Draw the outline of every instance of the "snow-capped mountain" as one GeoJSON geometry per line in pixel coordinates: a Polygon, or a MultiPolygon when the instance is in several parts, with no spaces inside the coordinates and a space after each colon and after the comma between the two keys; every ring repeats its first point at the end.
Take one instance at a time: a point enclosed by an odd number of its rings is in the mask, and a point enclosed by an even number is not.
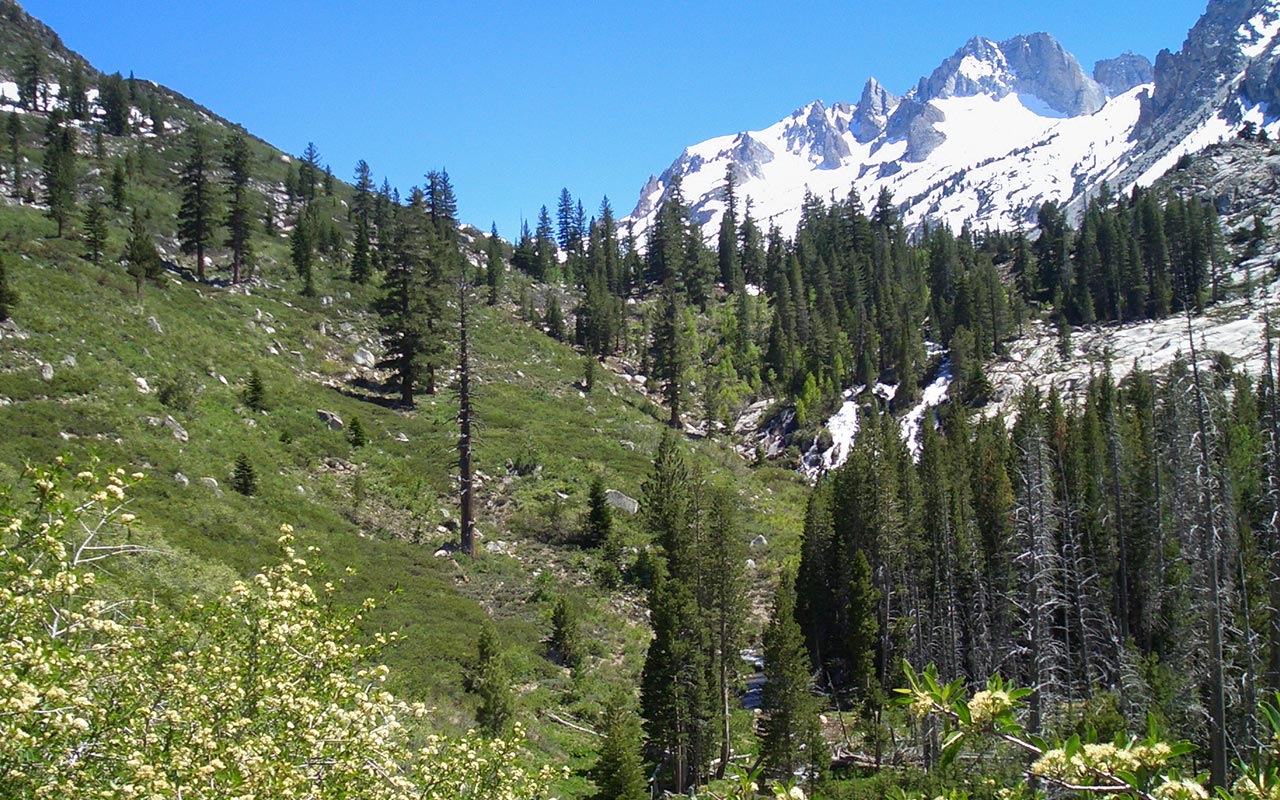
{"type": "Polygon", "coordinates": [[[724,207],[723,188],[727,169],[733,168],[741,196],[750,198],[756,221],[794,231],[807,193],[828,200],[845,198],[852,189],[869,205],[887,188],[910,226],[929,220],[1003,228],[1033,225],[1039,206],[1050,199],[1079,207],[1105,181],[1118,190],[1154,181],[1183,155],[1231,135],[1247,120],[1280,134],[1280,0],[1212,0],[1179,53],[1161,52],[1154,66],[1145,58],[1131,53],[1097,63],[1091,75],[1050,34],[1038,33],[998,42],[979,37],[971,40],[900,98],[870,78],[856,104],[812,102],[767,128],[714,138],[688,148],[664,173],[647,181],[631,219],[643,235],[676,176],[707,238],[712,238],[724,207]]]}

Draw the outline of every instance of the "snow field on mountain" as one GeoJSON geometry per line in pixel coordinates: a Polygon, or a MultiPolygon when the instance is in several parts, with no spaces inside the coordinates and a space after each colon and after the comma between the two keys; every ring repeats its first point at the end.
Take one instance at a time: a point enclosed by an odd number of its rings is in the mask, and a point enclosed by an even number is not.
{"type": "MultiPolygon", "coordinates": [[[[1067,201],[1076,193],[1118,173],[1134,143],[1131,135],[1139,117],[1141,94],[1152,87],[1144,84],[1112,99],[1095,114],[1067,118],[1035,96],[1015,93],[999,98],[984,94],[938,99],[929,102],[944,118],[933,127],[946,138],[922,162],[906,161],[908,142],[883,135],[863,144],[848,127],[853,111],[847,106],[828,109],[814,102],[766,129],[711,139],[687,149],[673,168],[681,175],[683,195],[701,222],[704,239],[714,241],[725,204],[722,196],[726,167],[741,158],[743,135],[770,154],[737,166],[739,209],[751,198],[753,216],[763,226],[776,225],[789,235],[798,225],[804,198],[808,193],[829,202],[846,198],[852,187],[869,208],[884,187],[904,207],[904,218],[912,227],[927,220],[944,222],[957,230],[968,220],[982,227],[1009,229],[1033,224],[1036,209],[1047,200],[1067,201]],[[836,169],[823,168],[823,153],[814,140],[813,118],[824,115],[828,133],[837,134],[849,154],[836,169]]],[[[654,180],[637,207],[656,208],[668,184],[654,180]]],[[[1188,145],[1197,147],[1218,140],[1217,128],[1188,145]]],[[[644,213],[637,221],[637,232],[643,237],[653,216],[644,213]]]]}

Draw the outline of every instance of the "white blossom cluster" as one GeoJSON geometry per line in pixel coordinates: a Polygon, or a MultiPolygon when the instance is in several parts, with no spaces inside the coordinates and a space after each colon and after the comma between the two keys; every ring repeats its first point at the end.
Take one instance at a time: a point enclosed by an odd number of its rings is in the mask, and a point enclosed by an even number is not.
{"type": "Polygon", "coordinates": [[[91,566],[103,557],[131,550],[121,537],[137,519],[125,511],[129,493],[142,474],[71,472],[61,462],[49,470],[29,469],[30,502],[17,502],[0,493],[0,773],[7,798],[229,798],[233,800],[307,798],[532,800],[544,796],[554,771],[530,766],[519,730],[511,740],[429,735],[424,705],[401,702],[383,688],[389,670],[376,664],[377,645],[359,644],[354,636],[359,614],[340,615],[330,607],[331,584],[314,589],[311,568],[293,549],[292,528],[282,525],[283,562],[239,583],[216,601],[192,601],[181,613],[169,613],[141,604],[110,602],[97,594],[91,566]]]}

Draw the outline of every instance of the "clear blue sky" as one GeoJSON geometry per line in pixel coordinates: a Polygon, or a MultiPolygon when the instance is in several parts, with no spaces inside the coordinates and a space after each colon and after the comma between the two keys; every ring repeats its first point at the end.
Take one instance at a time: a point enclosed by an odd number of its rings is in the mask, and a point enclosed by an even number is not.
{"type": "Polygon", "coordinates": [[[119,70],[168,85],[288,152],[299,153],[312,140],[338,176],[348,179],[360,157],[404,192],[430,168],[446,167],[454,180],[462,220],[486,227],[494,220],[505,237],[516,235],[521,217],[535,219],[540,205],[554,206],[562,185],[581,198],[590,215],[607,194],[619,215],[630,212],[647,177],[666,168],[686,146],[710,137],[769,125],[811,100],[857,102],[864,79],[873,75],[892,91],[902,93],[974,34],[996,39],[1042,30],[1053,34],[1087,66],[1130,49],[1153,59],[1160,48],[1178,49],[1206,0],[1006,0],[771,3],[743,0],[731,3],[629,2],[561,3],[432,2],[408,0],[257,0],[253,2],[158,0],[24,0],[26,9],[58,31],[66,44],[106,72],[119,70]]]}

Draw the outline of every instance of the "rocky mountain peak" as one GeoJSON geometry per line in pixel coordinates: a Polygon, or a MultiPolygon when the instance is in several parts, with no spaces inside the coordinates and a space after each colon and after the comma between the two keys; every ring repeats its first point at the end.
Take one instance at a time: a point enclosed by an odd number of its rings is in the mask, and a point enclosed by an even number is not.
{"type": "Polygon", "coordinates": [[[1085,72],[1075,57],[1064,49],[1056,39],[1046,32],[1014,37],[998,43],[982,37],[971,39],[938,67],[928,78],[922,79],[917,89],[916,98],[921,101],[986,94],[999,99],[1013,93],[1033,95],[1055,112],[1067,116],[1077,116],[1095,113],[1107,100],[1106,90],[1085,72]]]}
{"type": "Polygon", "coordinates": [[[923,103],[930,100],[972,96],[986,93],[1000,98],[1009,93],[1013,79],[1006,59],[999,45],[983,37],[974,37],[943,62],[926,78],[921,78],[913,99],[923,103]]]}
{"type": "Polygon", "coordinates": [[[1114,58],[1097,61],[1094,66],[1093,79],[1102,86],[1110,96],[1117,96],[1137,86],[1150,83],[1154,80],[1154,69],[1149,59],[1144,56],[1128,52],[1114,58]]]}

